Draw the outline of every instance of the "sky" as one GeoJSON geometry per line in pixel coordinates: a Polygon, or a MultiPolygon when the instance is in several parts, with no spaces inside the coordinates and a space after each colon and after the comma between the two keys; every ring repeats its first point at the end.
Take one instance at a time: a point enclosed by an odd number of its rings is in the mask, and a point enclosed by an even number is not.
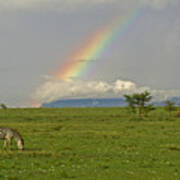
{"type": "Polygon", "coordinates": [[[136,91],[150,90],[155,97],[166,98],[172,96],[180,96],[180,73],[179,69],[180,65],[180,0],[82,0],[0,0],[0,88],[0,103],[4,103],[12,107],[20,107],[29,106],[66,98],[109,97],[120,97],[124,93],[128,93],[136,91]],[[91,62],[83,73],[69,81],[56,78],[54,74],[61,70],[67,62],[67,57],[74,53],[78,52],[94,34],[101,29],[105,29],[115,22],[116,26],[121,23],[121,18],[128,22],[128,18],[138,7],[141,7],[138,11],[138,16],[123,32],[115,34],[114,38],[97,58],[91,62]]]}

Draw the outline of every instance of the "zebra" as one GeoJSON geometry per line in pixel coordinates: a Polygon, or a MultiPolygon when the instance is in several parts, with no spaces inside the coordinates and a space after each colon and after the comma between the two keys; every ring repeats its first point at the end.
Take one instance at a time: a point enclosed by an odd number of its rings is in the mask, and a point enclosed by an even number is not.
{"type": "Polygon", "coordinates": [[[4,141],[4,146],[3,144],[4,149],[6,149],[8,145],[9,146],[11,150],[12,147],[12,140],[14,139],[16,141],[18,149],[20,150],[24,150],[24,141],[22,137],[17,130],[11,128],[1,127],[0,128],[0,139],[3,139],[4,141]]]}

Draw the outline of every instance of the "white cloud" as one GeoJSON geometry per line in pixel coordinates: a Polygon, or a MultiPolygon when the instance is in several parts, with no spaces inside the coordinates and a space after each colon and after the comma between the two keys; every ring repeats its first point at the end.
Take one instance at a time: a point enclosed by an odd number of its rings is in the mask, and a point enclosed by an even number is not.
{"type": "Polygon", "coordinates": [[[129,90],[136,89],[136,84],[132,82],[128,81],[117,80],[114,85],[114,89],[113,87],[115,93],[120,93],[118,92],[129,90]]]}
{"type": "MultiPolygon", "coordinates": [[[[32,9],[30,8],[37,9],[57,9],[61,10],[68,9],[75,9],[78,7],[88,7],[92,5],[98,5],[112,3],[118,4],[122,6],[126,4],[132,4],[132,0],[4,0],[0,0],[0,8],[3,9],[32,9]]],[[[174,4],[178,1],[176,0],[133,0],[136,4],[140,4],[149,5],[155,8],[162,8],[168,6],[166,5],[174,4]]]]}
{"type": "Polygon", "coordinates": [[[134,83],[127,81],[118,80],[114,83],[110,83],[103,81],[77,81],[69,82],[61,81],[53,79],[50,79],[47,81],[38,88],[33,96],[33,98],[38,100],[41,103],[48,102],[64,98],[78,98],[99,97],[112,97],[123,92],[133,90],[137,87],[134,83]]]}
{"type": "Polygon", "coordinates": [[[50,78],[35,91],[32,98],[37,100],[40,104],[49,102],[61,99],[85,98],[104,98],[104,97],[108,98],[117,97],[121,97],[125,94],[129,94],[137,92],[143,92],[147,89],[153,96],[155,101],[156,100],[164,100],[170,97],[179,96],[180,96],[180,90],[154,90],[148,87],[139,87],[134,83],[130,81],[117,80],[117,81],[110,83],[103,81],[81,81],[79,80],[71,82],[67,82],[58,80],[51,78],[53,79],[50,78]]]}

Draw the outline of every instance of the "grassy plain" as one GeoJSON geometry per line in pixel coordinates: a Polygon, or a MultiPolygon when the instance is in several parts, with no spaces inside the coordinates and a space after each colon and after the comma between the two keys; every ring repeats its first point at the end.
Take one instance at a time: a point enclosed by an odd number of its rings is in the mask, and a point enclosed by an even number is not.
{"type": "MultiPolygon", "coordinates": [[[[24,138],[25,144],[25,151],[21,152],[16,150],[12,151],[0,151],[0,179],[15,180],[66,180],[70,179],[83,180],[167,180],[180,180],[180,113],[174,112],[172,117],[167,118],[167,114],[161,107],[151,113],[150,116],[142,120],[132,116],[125,108],[73,108],[55,109],[41,108],[39,109],[14,109],[0,110],[0,126],[16,128],[21,133],[24,138]]],[[[4,141],[0,140],[0,146],[2,147],[4,141]]]]}

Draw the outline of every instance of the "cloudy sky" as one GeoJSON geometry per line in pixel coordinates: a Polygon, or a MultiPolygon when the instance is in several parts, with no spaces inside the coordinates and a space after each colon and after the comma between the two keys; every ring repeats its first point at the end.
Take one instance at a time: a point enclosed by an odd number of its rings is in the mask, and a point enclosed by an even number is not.
{"type": "Polygon", "coordinates": [[[84,0],[0,0],[0,86],[0,103],[5,103],[10,106],[27,106],[31,105],[31,98],[41,103],[63,98],[80,97],[99,97],[100,93],[104,97],[115,97],[120,95],[126,91],[148,88],[159,93],[162,93],[173,96],[180,96],[180,73],[179,69],[180,65],[180,0],[84,0]],[[67,56],[73,52],[85,42],[95,32],[99,29],[104,28],[109,24],[115,20],[122,17],[125,19],[138,7],[140,7],[140,15],[134,24],[130,26],[127,32],[117,35],[115,40],[110,45],[110,46],[97,61],[93,62],[82,76],[72,82],[63,82],[52,77],[52,74],[65,63],[67,56]]]}

